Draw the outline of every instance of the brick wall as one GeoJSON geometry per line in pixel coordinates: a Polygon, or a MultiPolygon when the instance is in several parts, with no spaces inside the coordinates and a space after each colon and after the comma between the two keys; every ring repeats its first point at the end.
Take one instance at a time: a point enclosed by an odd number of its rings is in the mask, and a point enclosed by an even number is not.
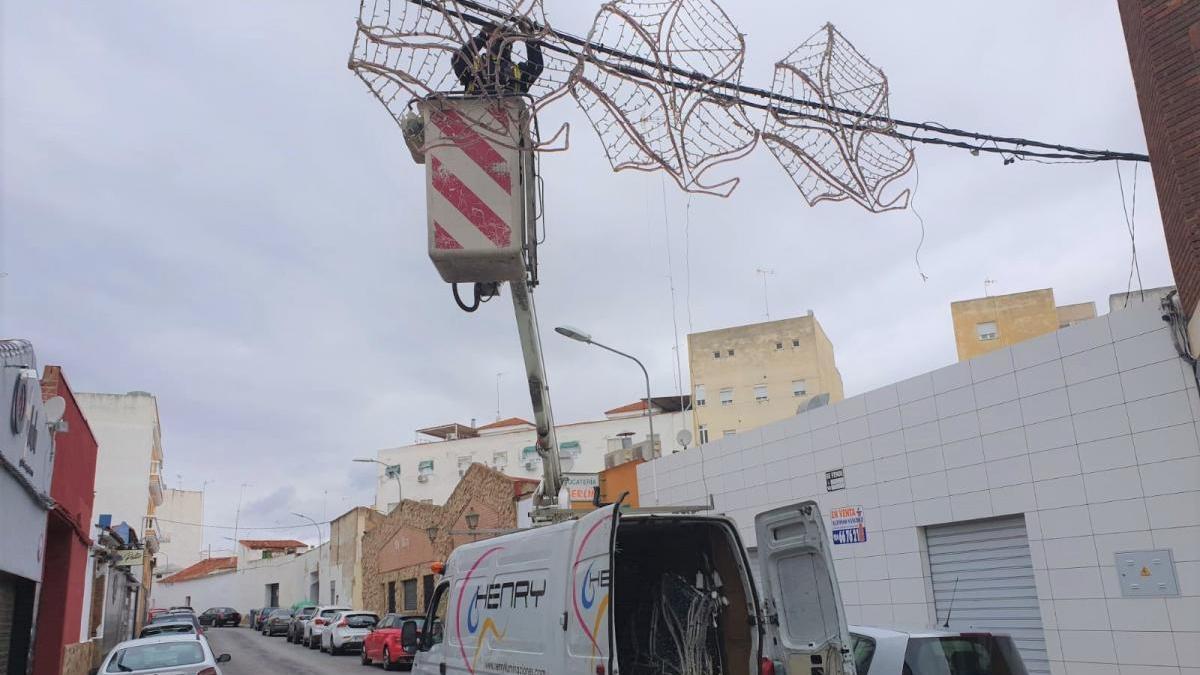
{"type": "MultiPolygon", "coordinates": [[[[396,607],[399,612],[404,605],[403,584],[405,580],[416,580],[417,606],[419,611],[425,611],[422,578],[430,572],[430,564],[435,561],[445,561],[456,546],[471,541],[465,517],[469,513],[479,513],[478,530],[515,528],[517,524],[517,501],[529,488],[526,481],[520,481],[477,463],[472,464],[444,506],[404,500],[365,533],[363,540],[364,609],[381,613],[387,610],[387,588],[390,581],[396,585],[396,607]],[[430,527],[438,527],[437,534],[431,542],[426,531],[430,527]]],[[[474,537],[481,541],[489,536],[481,534],[474,537]]]]}
{"type": "Polygon", "coordinates": [[[1200,0],[1118,0],[1119,7],[1145,132],[1173,272],[1186,313],[1193,314],[1200,299],[1200,0]]]}

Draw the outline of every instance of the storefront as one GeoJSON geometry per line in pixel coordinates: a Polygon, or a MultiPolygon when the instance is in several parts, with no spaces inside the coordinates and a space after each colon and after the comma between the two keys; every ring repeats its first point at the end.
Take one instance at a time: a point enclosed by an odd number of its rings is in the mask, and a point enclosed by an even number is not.
{"type": "Polygon", "coordinates": [[[0,340],[0,410],[7,412],[7,423],[0,422],[0,566],[0,673],[24,674],[29,664],[38,586],[41,582],[47,513],[54,505],[49,495],[53,463],[51,435],[43,405],[35,355],[31,344],[23,340],[0,340]]]}

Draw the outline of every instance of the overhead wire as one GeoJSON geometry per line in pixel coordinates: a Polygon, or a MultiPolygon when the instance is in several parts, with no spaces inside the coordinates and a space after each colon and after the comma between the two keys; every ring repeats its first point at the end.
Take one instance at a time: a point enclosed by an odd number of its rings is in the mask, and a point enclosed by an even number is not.
{"type": "MultiPolygon", "coordinates": [[[[913,121],[846,108],[816,101],[778,94],[769,90],[711,76],[670,65],[594,42],[551,27],[533,24],[532,32],[555,37],[565,43],[620,59],[688,80],[684,81],[656,75],[630,66],[603,61],[547,40],[540,42],[543,49],[598,64],[640,80],[688,91],[701,91],[718,100],[789,117],[807,119],[852,130],[882,133],[907,141],[969,150],[974,154],[981,152],[1000,154],[1008,165],[1015,158],[1037,161],[1058,159],[1081,162],[1114,161],[1149,162],[1148,154],[1091,149],[1012,136],[1002,136],[960,129],[937,123],[913,121]],[[848,122],[787,107],[781,104],[852,116],[856,121],[848,122]],[[973,140],[974,142],[916,134],[922,132],[973,140]],[[880,124],[912,130],[907,132],[884,128],[880,124]],[[766,103],[746,98],[763,99],[766,103]]],[[[455,0],[455,4],[493,17],[488,19],[445,7],[436,0],[406,0],[411,3],[480,25],[492,24],[492,19],[506,20],[510,18],[506,13],[470,0],[455,0]]]]}
{"type": "Polygon", "coordinates": [[[1132,204],[1127,200],[1119,162],[1116,162],[1116,168],[1124,217],[1131,244],[1131,258],[1130,269],[1125,297],[1125,307],[1128,307],[1129,301],[1132,294],[1133,281],[1136,274],[1141,300],[1145,301],[1145,296],[1138,261],[1136,243],[1136,196],[1138,167],[1135,163],[1131,187],[1132,199],[1132,204]]]}

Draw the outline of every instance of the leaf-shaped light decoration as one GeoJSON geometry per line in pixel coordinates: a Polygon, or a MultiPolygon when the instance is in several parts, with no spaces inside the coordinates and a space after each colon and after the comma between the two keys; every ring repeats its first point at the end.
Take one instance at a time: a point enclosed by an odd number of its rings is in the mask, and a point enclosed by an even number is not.
{"type": "MultiPolygon", "coordinates": [[[[480,35],[485,41],[485,49],[496,47],[515,47],[512,59],[519,62],[526,56],[524,43],[530,39],[549,46],[555,39],[546,19],[542,0],[362,0],[355,39],[348,64],[403,128],[413,99],[463,94],[465,86],[456,75],[452,64],[456,54],[480,35]]],[[[568,80],[576,65],[576,59],[562,55],[566,50],[542,47],[543,70],[524,95],[534,113],[565,93],[568,80]]],[[[509,137],[509,126],[517,121],[498,116],[491,131],[494,141],[509,137]]],[[[535,149],[545,149],[535,139],[535,149]]],[[[513,110],[498,105],[495,110],[513,110]]],[[[489,132],[476,126],[475,131],[489,132]]]]}
{"type": "Polygon", "coordinates": [[[740,158],[753,149],[757,139],[756,127],[748,120],[740,104],[720,94],[721,84],[740,81],[745,49],[744,39],[727,15],[713,0],[611,0],[600,8],[584,48],[584,55],[571,79],[571,91],[599,135],[613,169],[666,170],[685,191],[727,196],[736,188],[739,178],[710,183],[704,175],[717,164],[740,158]],[[685,83],[685,87],[669,86],[665,80],[685,83]]]}
{"type": "Polygon", "coordinates": [[[913,151],[892,134],[894,124],[889,120],[888,83],[885,74],[866,59],[831,23],[826,25],[775,66],[772,107],[762,132],[763,140],[812,206],[821,201],[851,199],[873,212],[906,208],[911,193],[907,188],[889,196],[884,194],[892,183],[908,172],[914,165],[913,151]]]}

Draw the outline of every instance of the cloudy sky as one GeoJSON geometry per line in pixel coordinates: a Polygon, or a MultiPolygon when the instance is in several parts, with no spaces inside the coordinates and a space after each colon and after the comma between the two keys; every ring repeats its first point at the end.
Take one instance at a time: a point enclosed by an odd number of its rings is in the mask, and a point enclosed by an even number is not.
{"type": "MultiPolygon", "coordinates": [[[[414,440],[414,428],[494,417],[496,373],[501,373],[500,414],[530,416],[515,328],[507,298],[470,316],[459,311],[425,255],[423,168],[412,163],[393,121],[345,66],[358,7],[354,0],[129,0],[85,3],[47,0],[3,5],[2,128],[3,331],[33,340],[43,363],[61,364],[77,391],[151,391],[159,398],[168,483],[194,489],[209,480],[207,518],[216,525],[232,523],[240,485],[249,482],[242,525],[270,527],[296,524],[291,510],[326,517],[373,500],[374,469],[348,460],[414,440]]],[[[764,148],[725,172],[745,179],[732,198],[688,197],[655,175],[612,172],[587,121],[568,99],[547,111],[542,124],[571,123],[571,150],[543,159],[549,231],[537,300],[544,333],[565,322],[645,359],[659,394],[674,393],[687,332],[762,320],[765,301],[756,268],[774,269],[768,288],[772,318],[814,311],[833,341],[848,396],[956,361],[948,303],[982,295],[988,277],[999,294],[1053,286],[1059,303],[1097,302],[1126,287],[1131,253],[1114,165],[1003,165],[998,158],[933,147],[919,148],[920,185],[916,203],[927,228],[919,273],[913,258],[921,228],[911,211],[874,216],[853,205],[808,206],[764,148]]],[[[1115,2],[1020,0],[982,5],[944,0],[872,2],[725,0],[726,9],[749,40],[744,81],[767,87],[775,62],[829,20],[890,76],[893,113],[902,118],[1091,147],[1144,152],[1145,144],[1115,2]]],[[[589,419],[641,395],[637,369],[549,333],[546,358],[559,422],[589,419]]],[[[1145,287],[1172,283],[1151,177],[1143,165],[1137,193],[1137,249],[1145,287]]],[[[546,0],[551,21],[566,31],[586,33],[597,1],[546,0]]],[[[214,547],[228,531],[209,531],[214,547]]],[[[278,533],[311,536],[311,527],[278,533]]]]}

